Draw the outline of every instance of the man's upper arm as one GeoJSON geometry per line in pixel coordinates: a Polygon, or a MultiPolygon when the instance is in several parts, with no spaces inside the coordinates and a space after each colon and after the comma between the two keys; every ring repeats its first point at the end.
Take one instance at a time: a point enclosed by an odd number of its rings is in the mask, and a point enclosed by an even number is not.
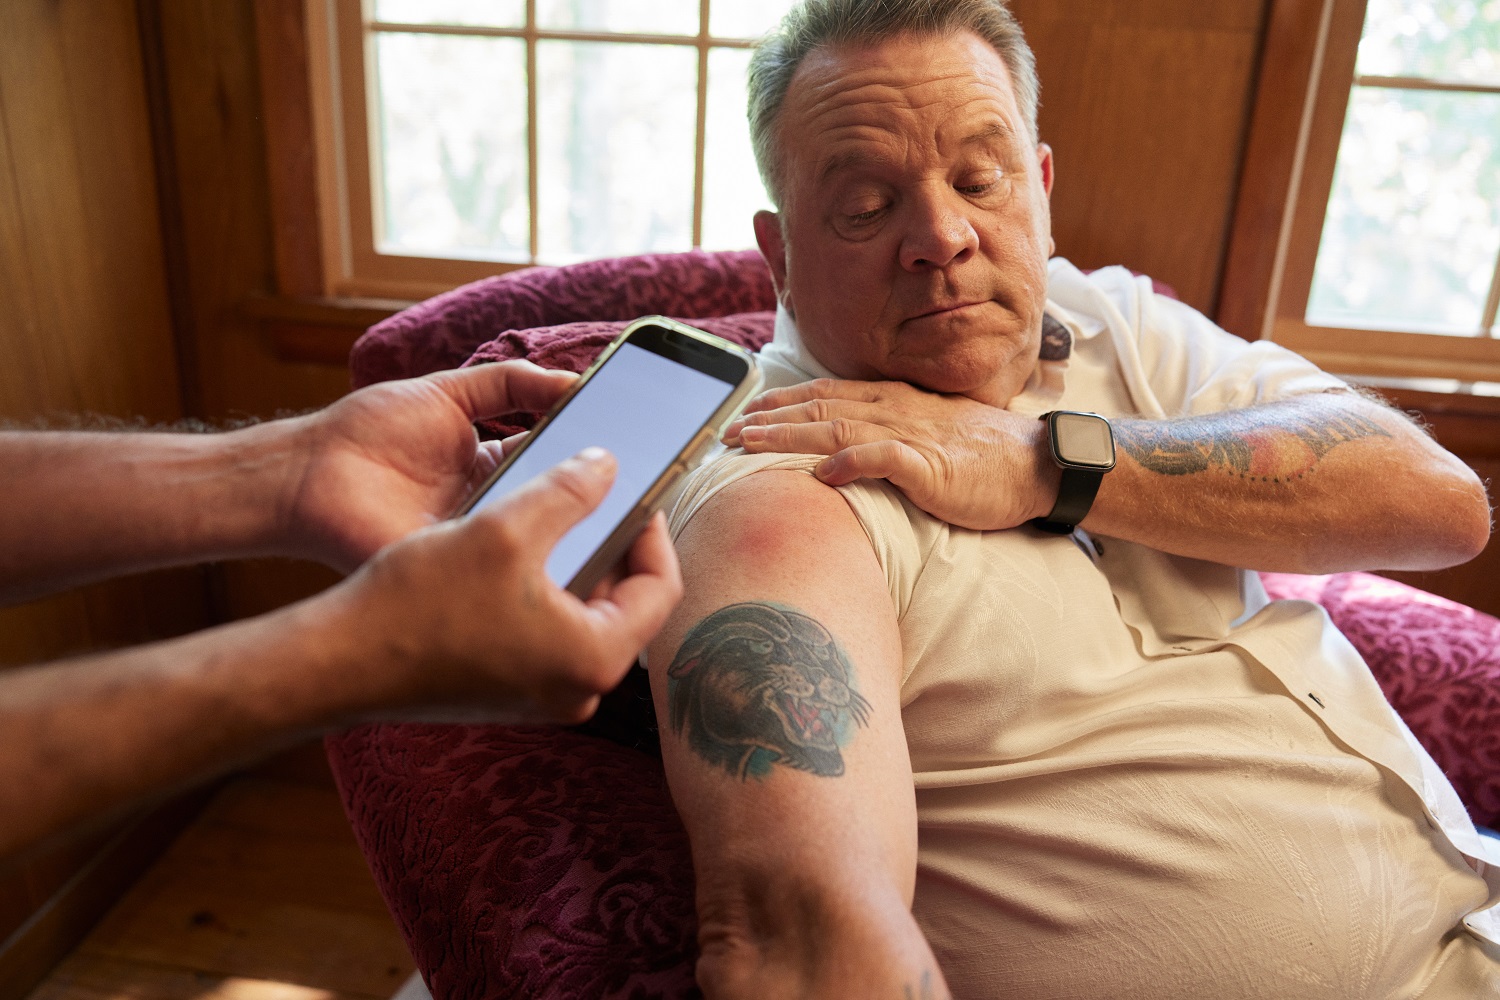
{"type": "Polygon", "coordinates": [[[650,649],[649,662],[668,778],[692,842],[698,881],[702,984],[711,997],[796,982],[820,995],[859,994],[879,981],[898,997],[904,984],[920,989],[922,972],[939,979],[909,913],[917,858],[914,792],[900,713],[901,649],[895,614],[878,561],[858,522],[840,494],[802,473],[779,471],[754,474],[721,491],[686,527],[678,541],[687,597],[650,649]]]}

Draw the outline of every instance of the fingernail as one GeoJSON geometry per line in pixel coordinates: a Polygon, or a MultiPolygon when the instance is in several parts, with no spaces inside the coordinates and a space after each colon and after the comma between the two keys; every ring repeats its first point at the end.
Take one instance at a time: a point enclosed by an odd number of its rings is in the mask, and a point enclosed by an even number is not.
{"type": "Polygon", "coordinates": [[[750,425],[743,428],[740,433],[740,437],[742,441],[758,442],[766,440],[768,432],[766,427],[755,425],[750,425]]]}
{"type": "Polygon", "coordinates": [[[596,446],[589,446],[578,453],[576,457],[578,460],[588,464],[595,465],[608,461],[610,457],[609,453],[604,448],[596,446]]]}

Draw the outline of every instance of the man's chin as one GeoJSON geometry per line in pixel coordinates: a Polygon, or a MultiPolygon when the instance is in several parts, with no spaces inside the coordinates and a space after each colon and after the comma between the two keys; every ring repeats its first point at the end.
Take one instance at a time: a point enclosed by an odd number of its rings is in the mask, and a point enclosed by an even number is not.
{"type": "MultiPolygon", "coordinates": [[[[887,359],[885,370],[887,376],[933,392],[966,396],[1002,406],[1011,393],[1003,387],[1024,385],[1035,365],[1040,344],[1019,343],[1000,339],[988,338],[978,343],[955,342],[928,346],[938,349],[909,354],[904,351],[887,359]],[[992,398],[998,394],[1008,395],[1003,401],[992,398]]],[[[903,347],[918,346],[905,341],[903,347]]]]}
{"type": "Polygon", "coordinates": [[[988,363],[951,358],[932,358],[928,359],[910,359],[888,366],[886,376],[892,380],[902,381],[929,392],[950,395],[962,395],[995,405],[1001,405],[1008,400],[996,400],[998,384],[1009,384],[1004,366],[992,361],[988,363]]]}

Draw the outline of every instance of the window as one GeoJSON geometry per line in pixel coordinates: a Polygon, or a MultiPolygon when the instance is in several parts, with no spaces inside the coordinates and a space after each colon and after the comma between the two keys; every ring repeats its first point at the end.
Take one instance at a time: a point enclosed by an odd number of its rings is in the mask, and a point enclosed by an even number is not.
{"type": "Polygon", "coordinates": [[[775,24],[792,0],[319,0],[309,3],[309,39],[315,100],[325,284],[330,295],[420,297],[474,278],[521,266],[647,252],[754,247],[750,216],[768,203],[751,154],[745,114],[745,73],[753,40],[775,24]]]}
{"type": "Polygon", "coordinates": [[[1427,376],[1464,381],[1500,381],[1500,342],[1496,316],[1500,303],[1500,0],[1327,0],[1322,50],[1314,71],[1314,102],[1305,118],[1300,181],[1283,259],[1275,313],[1264,332],[1335,371],[1368,376],[1427,376]]]}

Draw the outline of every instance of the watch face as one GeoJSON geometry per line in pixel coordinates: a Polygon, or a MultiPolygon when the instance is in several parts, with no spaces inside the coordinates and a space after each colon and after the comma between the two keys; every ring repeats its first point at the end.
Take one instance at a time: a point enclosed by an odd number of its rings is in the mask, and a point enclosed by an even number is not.
{"type": "Polygon", "coordinates": [[[1061,411],[1052,415],[1052,446],[1058,459],[1065,464],[1105,469],[1112,468],[1115,462],[1114,444],[1111,429],[1107,420],[1095,414],[1061,411]]]}

